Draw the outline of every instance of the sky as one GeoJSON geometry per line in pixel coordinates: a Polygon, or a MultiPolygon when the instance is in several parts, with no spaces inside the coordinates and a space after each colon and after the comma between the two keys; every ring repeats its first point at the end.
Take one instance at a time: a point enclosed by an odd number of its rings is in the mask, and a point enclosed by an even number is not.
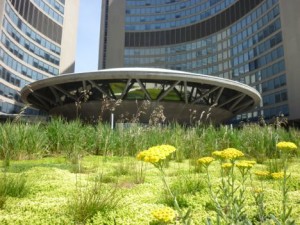
{"type": "Polygon", "coordinates": [[[98,69],[98,48],[99,44],[100,22],[101,0],[80,0],[79,18],[78,25],[77,48],[76,57],[75,72],[94,71],[98,69]]]}

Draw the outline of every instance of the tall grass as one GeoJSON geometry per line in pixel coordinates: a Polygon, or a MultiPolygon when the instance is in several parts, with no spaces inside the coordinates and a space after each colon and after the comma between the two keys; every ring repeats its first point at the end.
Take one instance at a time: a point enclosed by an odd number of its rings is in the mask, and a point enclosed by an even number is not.
{"type": "Polygon", "coordinates": [[[7,173],[3,173],[0,177],[0,208],[1,210],[4,206],[6,202],[8,196],[13,197],[24,197],[29,191],[29,189],[30,185],[28,185],[27,178],[22,174],[16,176],[8,175],[7,173]]]}
{"type": "Polygon", "coordinates": [[[1,159],[4,159],[4,165],[8,166],[11,158],[12,159],[34,158],[41,154],[45,154],[47,151],[47,137],[43,127],[40,123],[33,124],[17,123],[5,123],[0,126],[0,153],[1,159]]]}
{"type": "Polygon", "coordinates": [[[112,130],[108,124],[100,123],[96,125],[82,124],[79,120],[68,122],[58,118],[53,120],[46,124],[5,123],[0,128],[0,157],[9,165],[9,159],[31,158],[51,154],[62,154],[66,155],[68,159],[77,163],[79,156],[90,154],[108,156],[135,156],[138,151],[145,149],[149,147],[166,143],[176,146],[179,151],[175,156],[176,160],[180,162],[185,159],[196,158],[206,155],[213,151],[233,146],[242,150],[247,156],[255,158],[262,162],[268,157],[274,157],[275,148],[274,150],[275,143],[281,140],[289,140],[295,142],[298,146],[300,143],[300,132],[292,127],[289,132],[280,128],[276,129],[271,126],[261,127],[257,125],[247,125],[239,129],[233,129],[228,126],[222,125],[218,127],[210,125],[201,125],[194,127],[183,127],[177,124],[173,124],[166,126],[140,126],[138,125],[127,128],[112,130]]]}
{"type": "Polygon", "coordinates": [[[119,191],[116,187],[108,187],[103,183],[101,179],[96,179],[92,187],[87,186],[81,187],[77,187],[77,190],[74,196],[69,200],[68,205],[68,210],[69,214],[73,217],[75,224],[84,224],[88,221],[92,219],[98,212],[107,212],[112,210],[116,208],[119,204],[122,197],[119,191]]]}

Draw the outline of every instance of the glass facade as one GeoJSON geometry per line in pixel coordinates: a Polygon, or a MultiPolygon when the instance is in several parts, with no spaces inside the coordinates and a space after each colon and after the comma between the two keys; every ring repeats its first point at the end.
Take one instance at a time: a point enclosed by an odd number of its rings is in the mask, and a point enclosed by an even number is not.
{"type": "Polygon", "coordinates": [[[247,84],[255,88],[261,93],[263,100],[260,107],[251,112],[237,116],[237,120],[245,119],[256,120],[262,115],[266,120],[282,114],[288,117],[289,113],[284,53],[279,4],[279,0],[255,0],[251,1],[243,0],[190,0],[186,1],[164,0],[140,1],[126,0],[125,30],[124,67],[156,67],[186,71],[217,76],[234,80],[247,84]]]}
{"type": "MultiPolygon", "coordinates": [[[[0,112],[6,114],[12,114],[19,113],[24,106],[20,99],[20,91],[22,87],[36,80],[44,79],[53,76],[59,75],[60,71],[61,44],[62,36],[62,28],[64,20],[64,14],[65,10],[64,1],[60,0],[24,0],[20,1],[12,0],[4,0],[1,6],[3,7],[3,16],[0,27],[0,84],[0,112]]],[[[40,114],[37,110],[28,108],[25,113],[34,114],[40,114]]]]}

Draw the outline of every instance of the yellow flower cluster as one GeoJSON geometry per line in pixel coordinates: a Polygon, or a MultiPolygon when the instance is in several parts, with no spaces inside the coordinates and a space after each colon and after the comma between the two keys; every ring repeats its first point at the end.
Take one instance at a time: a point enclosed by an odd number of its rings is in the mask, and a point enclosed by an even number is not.
{"type": "Polygon", "coordinates": [[[212,155],[216,157],[217,158],[221,158],[222,151],[215,151],[211,153],[213,154],[212,155]]]}
{"type": "Polygon", "coordinates": [[[159,162],[159,161],[164,159],[169,155],[177,149],[173,146],[169,145],[157,145],[159,146],[155,146],[151,147],[147,150],[142,151],[138,153],[137,158],[139,160],[147,162],[154,163],[159,162]]]}
{"type": "Polygon", "coordinates": [[[226,149],[225,149],[221,151],[216,151],[212,153],[213,155],[214,156],[215,156],[222,159],[232,160],[240,157],[244,156],[243,152],[240,151],[234,148],[228,148],[226,149]]]}
{"type": "Polygon", "coordinates": [[[240,161],[236,163],[236,165],[237,167],[243,169],[241,168],[249,169],[253,167],[256,162],[254,161],[242,160],[244,161],[240,161]]]}
{"type": "Polygon", "coordinates": [[[227,169],[231,168],[233,165],[232,163],[223,163],[221,166],[222,168],[227,169]]]}
{"type": "Polygon", "coordinates": [[[295,143],[291,142],[283,142],[285,141],[277,143],[276,147],[280,150],[285,151],[293,151],[297,149],[297,145],[295,143]]]}
{"type": "Polygon", "coordinates": [[[273,172],[275,173],[271,173],[271,177],[274,179],[283,179],[284,177],[284,173],[282,172],[273,172]]]}
{"type": "Polygon", "coordinates": [[[259,177],[264,178],[265,178],[269,177],[270,173],[269,171],[259,170],[261,171],[256,171],[253,173],[259,177]]]}
{"type": "Polygon", "coordinates": [[[152,214],[155,218],[156,219],[161,222],[168,223],[173,221],[175,217],[175,212],[172,208],[168,207],[165,207],[160,209],[154,210],[153,209],[152,214]]]}
{"type": "Polygon", "coordinates": [[[199,158],[197,162],[202,165],[209,165],[212,161],[216,160],[212,157],[201,157],[203,158],[199,158]]]}

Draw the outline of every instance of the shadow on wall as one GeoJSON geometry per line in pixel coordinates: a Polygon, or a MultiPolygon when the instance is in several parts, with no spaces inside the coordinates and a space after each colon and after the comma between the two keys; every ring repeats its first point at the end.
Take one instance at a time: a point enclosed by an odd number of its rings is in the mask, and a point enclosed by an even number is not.
{"type": "Polygon", "coordinates": [[[75,62],[72,63],[72,64],[60,73],[60,75],[72,73],[74,73],[75,69],[75,62]]]}

